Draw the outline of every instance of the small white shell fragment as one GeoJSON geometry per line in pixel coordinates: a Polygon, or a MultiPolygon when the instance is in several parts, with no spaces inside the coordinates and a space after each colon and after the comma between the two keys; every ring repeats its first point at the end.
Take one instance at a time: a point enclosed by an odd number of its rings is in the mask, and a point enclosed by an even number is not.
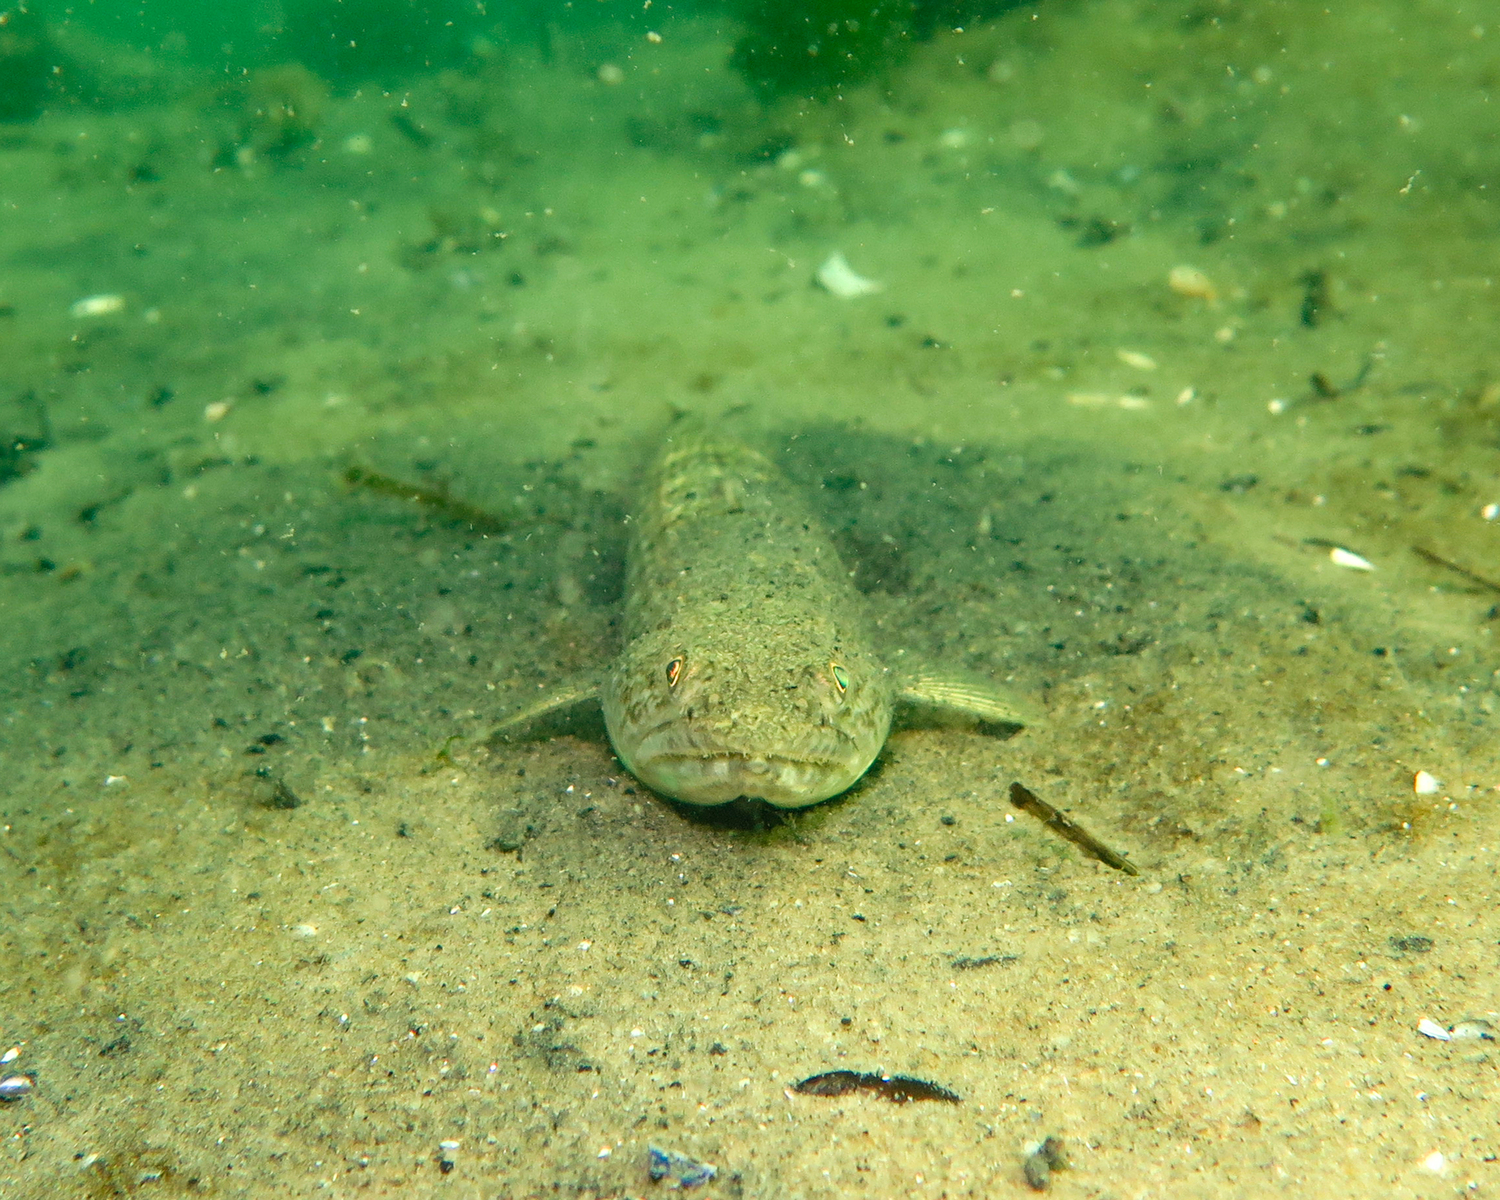
{"type": "Polygon", "coordinates": [[[1197,397],[1197,390],[1193,387],[1189,386],[1182,389],[1178,394],[1176,398],[1176,403],[1180,406],[1184,406],[1192,402],[1197,397]]]}
{"type": "Polygon", "coordinates": [[[1144,410],[1150,408],[1150,401],[1143,397],[1129,394],[1081,392],[1083,393],[1067,393],[1066,402],[1073,406],[1097,409],[1114,407],[1132,411],[1144,410]]]}
{"type": "Polygon", "coordinates": [[[20,1055],[21,1051],[19,1046],[13,1046],[0,1055],[0,1065],[7,1065],[17,1059],[20,1055]]]}
{"type": "Polygon", "coordinates": [[[103,293],[88,296],[75,301],[69,308],[70,315],[77,318],[86,318],[103,316],[122,312],[125,306],[124,297],[118,294],[103,293]]]}
{"type": "Polygon", "coordinates": [[[1426,770],[1418,770],[1415,774],[1413,784],[1414,793],[1418,795],[1428,795],[1435,794],[1441,789],[1441,781],[1426,770]]]}
{"type": "Polygon", "coordinates": [[[452,1151],[460,1148],[461,1142],[454,1140],[442,1140],[439,1144],[440,1149],[447,1151],[452,1151]]]}
{"type": "Polygon", "coordinates": [[[1480,514],[1485,521],[1493,521],[1500,516],[1500,504],[1492,503],[1486,505],[1480,510],[1480,514]]]}
{"type": "Polygon", "coordinates": [[[206,422],[215,423],[224,419],[232,409],[232,402],[228,400],[221,400],[206,405],[204,411],[204,418],[206,422]]]}
{"type": "Polygon", "coordinates": [[[880,292],[884,289],[881,283],[857,274],[841,252],[834,252],[818,269],[815,276],[816,282],[831,294],[843,299],[851,299],[880,292]]]}
{"type": "Polygon", "coordinates": [[[291,928],[292,935],[301,938],[311,938],[316,936],[318,932],[317,926],[307,923],[300,923],[291,928]]]}
{"type": "Polygon", "coordinates": [[[35,1076],[20,1074],[0,1078],[0,1101],[9,1102],[19,1100],[30,1094],[35,1089],[35,1076]]]}
{"type": "Polygon", "coordinates": [[[1449,1031],[1429,1018],[1422,1018],[1417,1027],[1419,1033],[1429,1038],[1445,1042],[1453,1039],[1449,1031]]]}
{"type": "Polygon", "coordinates": [[[1199,299],[1212,303],[1218,299],[1218,291],[1211,279],[1200,269],[1186,265],[1180,265],[1172,268],[1168,276],[1168,285],[1171,291],[1183,297],[1199,299]]]}
{"type": "Polygon", "coordinates": [[[1156,369],[1158,364],[1154,358],[1142,352],[1123,348],[1119,348],[1116,352],[1118,359],[1127,366],[1144,371],[1152,371],[1156,369]]]}
{"type": "Polygon", "coordinates": [[[1441,1174],[1447,1169],[1447,1160],[1441,1152],[1435,1151],[1425,1158],[1422,1163],[1423,1168],[1434,1174],[1441,1174]]]}
{"type": "Polygon", "coordinates": [[[1287,410],[1287,400],[1280,398],[1274,398],[1267,402],[1267,410],[1272,415],[1280,415],[1287,410]]]}
{"type": "Polygon", "coordinates": [[[1355,570],[1366,571],[1375,571],[1374,565],[1363,557],[1342,547],[1336,546],[1330,549],[1329,556],[1331,562],[1335,565],[1355,570]]]}

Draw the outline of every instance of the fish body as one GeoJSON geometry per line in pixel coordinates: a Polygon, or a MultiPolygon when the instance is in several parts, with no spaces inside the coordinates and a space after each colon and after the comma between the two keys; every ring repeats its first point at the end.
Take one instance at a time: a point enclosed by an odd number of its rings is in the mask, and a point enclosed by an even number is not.
{"type": "Polygon", "coordinates": [[[693,423],[668,441],[650,471],[632,516],[627,559],[624,649],[603,675],[575,681],[503,720],[495,736],[505,742],[549,717],[583,706],[602,707],[607,732],[621,761],[638,779],[662,795],[694,805],[717,805],[745,797],[789,809],[818,803],[851,788],[880,753],[896,715],[1015,728],[1032,723],[1031,708],[988,680],[953,671],[892,670],[876,651],[864,598],[801,494],[763,454],[736,442],[715,438],[693,423]]]}
{"type": "Polygon", "coordinates": [[[716,805],[746,796],[788,808],[812,804],[846,791],[868,768],[887,739],[895,698],[895,684],[874,651],[864,602],[830,541],[795,488],[767,458],[747,446],[691,433],[668,444],[650,473],[633,520],[628,551],[624,649],[602,683],[605,724],[617,754],[632,773],[661,794],[693,804],[716,805]]]}

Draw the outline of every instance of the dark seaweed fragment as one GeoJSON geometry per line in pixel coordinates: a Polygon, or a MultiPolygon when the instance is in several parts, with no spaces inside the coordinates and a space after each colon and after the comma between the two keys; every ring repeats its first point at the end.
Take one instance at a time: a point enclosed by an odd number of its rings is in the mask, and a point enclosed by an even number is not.
{"type": "Polygon", "coordinates": [[[793,1090],[800,1094],[827,1096],[837,1096],[849,1094],[857,1090],[866,1074],[847,1070],[838,1070],[810,1076],[793,1085],[793,1090]]]}
{"type": "Polygon", "coordinates": [[[260,800],[261,807],[274,810],[288,811],[301,807],[304,801],[284,780],[275,776],[267,767],[257,768],[255,775],[269,783],[269,790],[260,800]]]}
{"type": "Polygon", "coordinates": [[[1133,876],[1138,874],[1137,869],[1126,858],[1103,843],[1092,834],[1018,782],[1013,782],[1010,791],[1010,800],[1014,806],[1035,816],[1054,832],[1078,846],[1093,857],[1109,866],[1133,876]]]}
{"type": "Polygon", "coordinates": [[[998,955],[991,954],[978,956],[957,956],[952,961],[952,965],[955,970],[974,970],[997,964],[1007,964],[1017,961],[1019,956],[1015,955],[998,955]]]}
{"type": "Polygon", "coordinates": [[[463,501],[451,497],[444,486],[430,487],[410,483],[356,466],[349,466],[343,473],[344,480],[352,487],[360,487],[381,495],[411,501],[431,512],[440,519],[468,526],[476,532],[484,534],[497,534],[505,532],[509,527],[509,522],[463,501]]]}
{"type": "MultiPolygon", "coordinates": [[[[8,430],[0,430],[0,485],[22,477],[34,470],[36,454],[51,447],[52,437],[49,415],[44,403],[32,392],[25,392],[17,402],[33,411],[37,432],[29,434],[14,433],[8,430]]],[[[0,82],[3,82],[3,62],[0,62],[0,82]]],[[[0,59],[3,59],[3,47],[0,47],[0,59]]]]}
{"type": "Polygon", "coordinates": [[[1328,314],[1330,309],[1330,286],[1328,274],[1322,270],[1309,270],[1301,275],[1298,280],[1303,290],[1299,313],[1301,323],[1308,328],[1317,328],[1328,314]]]}
{"type": "Polygon", "coordinates": [[[1424,935],[1415,934],[1400,936],[1393,936],[1389,938],[1389,943],[1395,951],[1405,953],[1425,954],[1431,951],[1434,945],[1433,939],[1424,935]]]}
{"type": "Polygon", "coordinates": [[[863,1091],[895,1103],[905,1103],[916,1100],[935,1100],[958,1104],[961,1098],[958,1094],[937,1084],[907,1076],[845,1070],[836,1070],[811,1076],[793,1085],[793,1090],[799,1094],[823,1096],[841,1096],[863,1091]]]}

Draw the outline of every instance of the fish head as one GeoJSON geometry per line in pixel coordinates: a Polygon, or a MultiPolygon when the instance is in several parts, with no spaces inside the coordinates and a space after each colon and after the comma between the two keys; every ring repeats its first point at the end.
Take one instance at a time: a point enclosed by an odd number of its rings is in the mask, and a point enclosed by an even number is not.
{"type": "Polygon", "coordinates": [[[643,637],[627,648],[603,689],[605,718],[614,748],[631,773],[658,793],[690,804],[717,805],[741,798],[760,799],[779,807],[804,807],[845,792],[868,768],[884,744],[891,720],[893,689],[887,672],[872,656],[839,636],[787,637],[787,630],[744,630],[745,642],[732,646],[674,644],[666,638],[643,637]]]}

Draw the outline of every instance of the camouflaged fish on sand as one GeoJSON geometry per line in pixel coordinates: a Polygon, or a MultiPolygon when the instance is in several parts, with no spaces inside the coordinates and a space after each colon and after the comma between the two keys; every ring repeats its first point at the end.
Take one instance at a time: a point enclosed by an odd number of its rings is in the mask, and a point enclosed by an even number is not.
{"type": "Polygon", "coordinates": [[[691,804],[716,805],[740,798],[761,799],[780,807],[801,807],[839,795],[859,779],[881,750],[896,712],[904,706],[1006,727],[1029,723],[1026,707],[988,682],[955,673],[895,672],[877,652],[863,596],[800,493],[765,456],[746,446],[694,431],[669,440],[651,470],[632,518],[627,563],[625,648],[613,665],[596,679],[582,680],[505,720],[500,737],[521,735],[536,718],[576,705],[601,703],[610,740],[627,769],[658,793],[691,804]]]}

